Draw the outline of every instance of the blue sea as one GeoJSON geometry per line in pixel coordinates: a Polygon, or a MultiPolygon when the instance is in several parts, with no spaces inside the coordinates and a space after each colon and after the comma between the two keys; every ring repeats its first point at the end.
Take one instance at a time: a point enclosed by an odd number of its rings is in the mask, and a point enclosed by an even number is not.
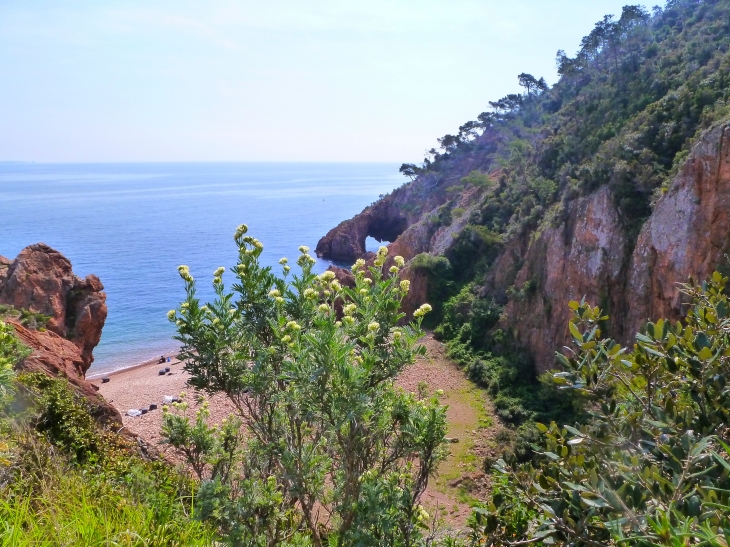
{"type": "MultiPolygon", "coordinates": [[[[166,312],[177,305],[185,295],[176,267],[186,263],[199,284],[199,296],[204,299],[213,297],[210,281],[217,266],[235,266],[237,251],[232,236],[238,224],[247,223],[249,234],[264,242],[263,263],[276,266],[281,257],[297,258],[299,245],[308,245],[313,251],[321,235],[404,182],[394,164],[237,163],[123,164],[52,164],[0,163],[0,254],[12,259],[27,245],[42,241],[70,258],[76,275],[97,274],[105,286],[109,314],[89,375],[120,369],[177,349],[173,326],[166,320],[166,312]]],[[[315,269],[323,272],[331,262],[318,260],[315,269]]],[[[368,248],[376,248],[378,243],[370,239],[368,248]]]]}

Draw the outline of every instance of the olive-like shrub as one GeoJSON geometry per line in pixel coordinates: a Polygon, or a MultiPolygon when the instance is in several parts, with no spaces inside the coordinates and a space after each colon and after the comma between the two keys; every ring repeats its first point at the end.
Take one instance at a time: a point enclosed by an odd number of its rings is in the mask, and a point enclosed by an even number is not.
{"type": "Polygon", "coordinates": [[[724,290],[727,279],[716,272],[709,283],[684,285],[681,290],[691,300],[685,320],[672,324],[664,319],[647,325],[630,350],[612,340],[601,338],[599,323],[604,320],[599,310],[582,302],[569,303],[575,314],[569,325],[575,347],[557,356],[564,370],[553,375],[556,384],[581,396],[591,420],[579,427],[540,424],[545,444],[534,447],[539,456],[538,463],[518,465],[501,460],[495,465],[500,477],[491,505],[475,513],[475,538],[483,545],[528,545],[603,546],[609,545],[726,546],[730,543],[730,304],[724,290]]]}
{"type": "Polygon", "coordinates": [[[263,245],[248,235],[244,224],[234,234],[239,254],[230,293],[224,288],[222,266],[213,274],[214,302],[203,305],[196,296],[196,283],[186,266],[179,267],[188,298],[167,315],[176,325],[182,358],[192,386],[208,394],[224,393],[236,408],[236,415],[218,428],[207,425],[207,408],[201,408],[195,418],[188,417],[184,403],[164,412],[163,437],[182,454],[203,481],[196,508],[200,517],[214,520],[236,545],[417,545],[420,541],[427,514],[418,501],[444,453],[445,411],[435,397],[421,399],[394,387],[393,378],[425,350],[416,341],[423,335],[419,324],[431,306],[421,306],[410,324],[398,326],[404,316],[399,307],[410,283],[397,275],[404,259],[397,257],[386,279],[381,272],[388,251],[382,247],[368,273],[362,260],[354,264],[355,288],[342,287],[331,270],[316,276],[308,247],[301,247],[297,262],[302,274],[293,275],[286,259],[281,259],[282,276],[259,264],[263,245]]]}
{"type": "Polygon", "coordinates": [[[13,327],[9,324],[0,321],[0,404],[11,396],[15,389],[13,381],[14,376],[13,369],[18,362],[29,355],[30,351],[16,338],[13,327]]]}

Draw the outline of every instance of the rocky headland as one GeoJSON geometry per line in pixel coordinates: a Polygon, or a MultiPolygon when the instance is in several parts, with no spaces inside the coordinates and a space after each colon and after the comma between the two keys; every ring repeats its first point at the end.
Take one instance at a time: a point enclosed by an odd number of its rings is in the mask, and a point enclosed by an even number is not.
{"type": "Polygon", "coordinates": [[[44,317],[43,325],[34,328],[23,324],[22,316],[15,313],[6,313],[3,320],[13,325],[20,340],[32,350],[32,354],[18,364],[18,370],[30,372],[41,372],[54,377],[65,377],[76,391],[88,399],[94,415],[102,421],[121,424],[121,418],[118,412],[97,393],[97,388],[84,378],[93,361],[93,349],[98,345],[107,315],[106,296],[103,285],[97,276],[89,275],[83,279],[74,274],[71,263],[64,255],[45,244],[39,243],[25,247],[13,261],[0,256],[0,305],[15,312],[28,312],[44,317]]]}
{"type": "MultiPolygon", "coordinates": [[[[562,201],[538,228],[504,237],[496,257],[477,282],[479,295],[502,302],[505,308],[496,327],[511,333],[518,344],[532,355],[539,372],[554,366],[554,351],[569,342],[567,323],[571,313],[566,302],[586,297],[586,301],[609,312],[608,334],[627,344],[647,320],[665,317],[676,320],[684,314],[680,284],[692,279],[703,280],[722,265],[730,240],[730,123],[719,123],[701,134],[678,172],[656,203],[636,237],[627,227],[614,195],[607,185],[587,195],[562,201]]],[[[364,242],[367,235],[389,242],[389,256],[402,255],[408,262],[421,253],[450,257],[456,238],[497,188],[467,188],[454,197],[434,187],[434,178],[428,174],[408,183],[329,232],[317,243],[317,255],[338,260],[373,259],[365,251],[364,242]],[[441,221],[446,206],[461,209],[461,214],[445,223],[441,221]]],[[[408,264],[402,275],[411,280],[411,291],[403,305],[409,313],[428,299],[429,276],[408,264]]],[[[474,162],[462,166],[437,185],[442,188],[456,182],[474,167],[474,162]]],[[[340,278],[346,279],[347,273],[334,268],[340,278]]]]}

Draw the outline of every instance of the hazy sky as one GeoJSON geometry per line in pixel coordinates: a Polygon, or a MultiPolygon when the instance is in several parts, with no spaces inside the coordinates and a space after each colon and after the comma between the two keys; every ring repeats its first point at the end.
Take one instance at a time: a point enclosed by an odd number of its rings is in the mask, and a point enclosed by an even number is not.
{"type": "Polygon", "coordinates": [[[516,75],[524,71],[554,83],[556,50],[575,52],[581,39],[605,13],[619,13],[626,0],[287,0],[64,1],[0,0],[0,160],[49,161],[421,161],[424,150],[436,144],[436,139],[487,109],[489,101],[518,90],[516,75]]]}

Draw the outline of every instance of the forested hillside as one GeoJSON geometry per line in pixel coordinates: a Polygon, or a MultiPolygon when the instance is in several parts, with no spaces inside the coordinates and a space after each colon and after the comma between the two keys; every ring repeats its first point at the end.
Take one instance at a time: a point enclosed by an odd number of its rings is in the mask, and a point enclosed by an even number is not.
{"type": "MultiPolygon", "coordinates": [[[[627,342],[647,318],[681,316],[681,298],[675,282],[710,275],[727,251],[724,130],[730,90],[730,3],[726,0],[671,0],[663,7],[626,6],[618,16],[606,15],[582,41],[575,57],[559,51],[556,57],[560,80],[550,88],[539,75],[518,74],[514,94],[488,102],[488,109],[438,141],[420,165],[404,164],[400,169],[411,181],[332,231],[318,245],[318,254],[344,260],[363,256],[366,235],[391,241],[391,250],[410,259],[408,273],[414,284],[413,298],[427,299],[434,307],[431,325],[474,379],[492,390],[502,419],[516,425],[573,414],[570,402],[547,391],[536,381],[538,373],[554,368],[554,352],[567,342],[568,300],[584,297],[611,317],[602,323],[605,332],[627,342]]],[[[523,430],[520,439],[535,436],[523,430]]]]}

